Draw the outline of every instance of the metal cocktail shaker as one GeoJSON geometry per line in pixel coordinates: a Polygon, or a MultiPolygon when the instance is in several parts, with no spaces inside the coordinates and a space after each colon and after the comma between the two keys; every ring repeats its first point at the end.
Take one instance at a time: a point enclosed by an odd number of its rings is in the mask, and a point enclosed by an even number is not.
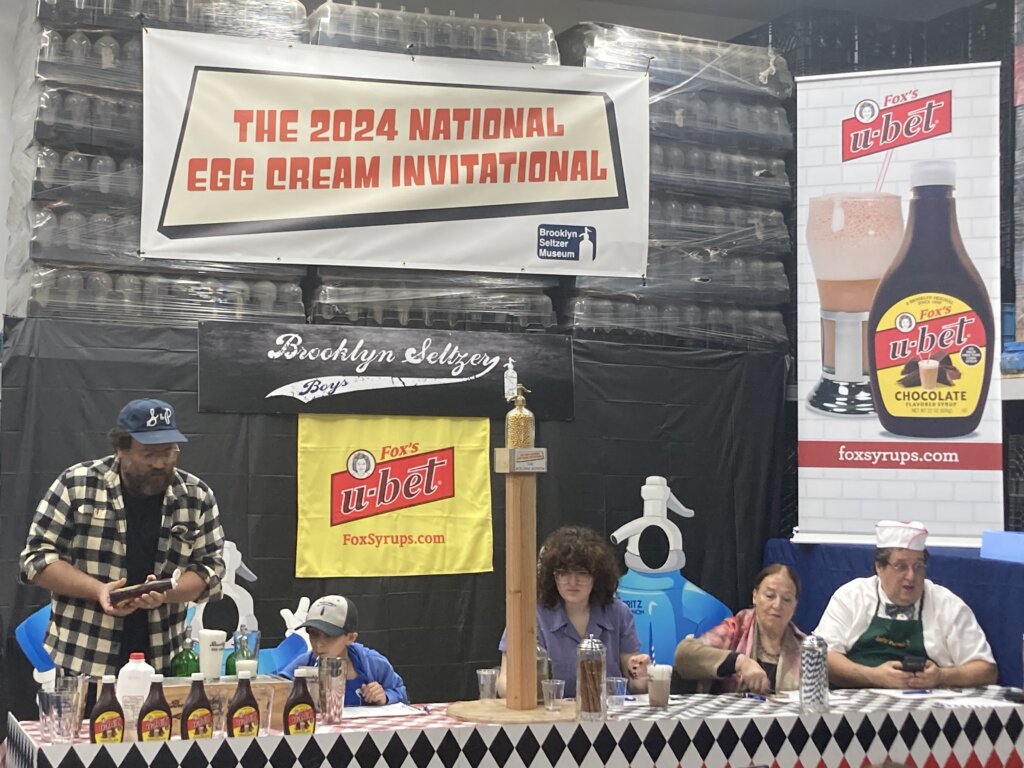
{"type": "Polygon", "coordinates": [[[815,635],[808,635],[802,640],[800,648],[800,707],[802,712],[815,713],[824,713],[828,711],[828,696],[829,692],[827,659],[828,647],[824,639],[815,635]]]}
{"type": "Polygon", "coordinates": [[[347,667],[346,660],[339,657],[324,657],[319,660],[319,707],[323,724],[339,724],[342,719],[346,687],[347,667]]]}

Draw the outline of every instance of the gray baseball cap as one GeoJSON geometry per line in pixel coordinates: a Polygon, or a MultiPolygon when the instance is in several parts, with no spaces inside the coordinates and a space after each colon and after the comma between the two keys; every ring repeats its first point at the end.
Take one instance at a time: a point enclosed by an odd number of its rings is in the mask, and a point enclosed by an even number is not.
{"type": "Polygon", "coordinates": [[[358,613],[356,607],[352,601],[345,597],[337,595],[329,595],[317,599],[308,610],[306,620],[300,627],[317,629],[329,636],[334,637],[344,634],[357,631],[358,625],[358,613]]]}

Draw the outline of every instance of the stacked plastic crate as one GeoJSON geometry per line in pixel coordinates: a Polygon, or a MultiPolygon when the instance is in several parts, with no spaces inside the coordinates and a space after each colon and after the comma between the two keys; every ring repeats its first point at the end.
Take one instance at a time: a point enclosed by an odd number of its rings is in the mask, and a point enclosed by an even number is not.
{"type": "Polygon", "coordinates": [[[40,0],[36,19],[24,19],[18,40],[37,42],[18,52],[19,76],[15,99],[15,152],[12,159],[11,238],[5,269],[9,287],[8,312],[17,315],[79,318],[117,322],[187,323],[202,319],[277,319],[302,322],[304,316],[301,283],[306,271],[303,267],[280,268],[141,258],[139,252],[143,146],[142,117],[142,29],[148,26],[296,41],[308,38],[304,8],[298,0],[40,0]]]}
{"type": "MultiPolygon", "coordinates": [[[[319,267],[310,301],[312,322],[375,327],[395,327],[512,332],[550,332],[558,330],[551,297],[559,284],[556,278],[483,275],[477,273],[319,267]]],[[[381,8],[327,1],[310,14],[310,38],[314,44],[406,55],[433,55],[457,58],[516,62],[537,65],[558,65],[558,53],[551,28],[542,22],[534,23],[456,17],[454,13],[439,15],[381,8]]]]}
{"type": "Polygon", "coordinates": [[[925,64],[925,24],[870,16],[831,8],[803,8],[784,15],[733,39],[736,43],[771,47],[785,57],[794,76],[800,76],[920,66],[925,64]]]}
{"type": "Polygon", "coordinates": [[[793,202],[785,160],[794,143],[782,100],[791,95],[793,82],[784,60],[765,49],[696,39],[617,26],[586,23],[563,32],[558,39],[563,63],[592,67],[642,70],[650,74],[650,234],[648,272],[645,279],[578,278],[565,320],[576,335],[636,342],[708,348],[770,349],[786,347],[788,341],[781,310],[789,301],[789,288],[783,261],[791,253],[791,240],[783,213],[793,202]]]}

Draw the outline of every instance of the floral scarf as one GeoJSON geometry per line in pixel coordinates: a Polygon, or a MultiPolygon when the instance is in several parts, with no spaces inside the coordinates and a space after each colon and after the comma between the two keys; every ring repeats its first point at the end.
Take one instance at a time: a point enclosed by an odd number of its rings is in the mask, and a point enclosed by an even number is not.
{"type": "MultiPolygon", "coordinates": [[[[706,645],[716,648],[735,651],[756,659],[760,646],[754,609],[745,609],[724,621],[701,636],[700,641],[706,645]]],[[[774,687],[776,691],[796,690],[799,686],[799,673],[800,641],[805,635],[791,622],[783,637],[774,687]]],[[[701,683],[702,692],[733,692],[739,689],[739,675],[735,674],[728,678],[701,683]]]]}

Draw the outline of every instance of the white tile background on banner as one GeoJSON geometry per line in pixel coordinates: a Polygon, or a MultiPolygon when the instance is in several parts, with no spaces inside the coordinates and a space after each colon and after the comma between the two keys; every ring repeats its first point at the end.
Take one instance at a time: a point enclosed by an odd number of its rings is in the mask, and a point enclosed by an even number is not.
{"type": "MultiPolygon", "coordinates": [[[[799,440],[883,441],[892,438],[874,417],[839,417],[808,413],[807,395],[820,376],[820,317],[816,283],[806,251],[807,198],[818,194],[874,190],[884,154],[838,165],[840,126],[868,89],[879,95],[908,88],[907,72],[900,74],[858,79],[856,87],[840,79],[797,89],[798,127],[798,356],[799,440]]],[[[1001,471],[974,471],[813,468],[799,468],[800,531],[829,531],[853,534],[871,534],[871,521],[889,516],[923,521],[934,535],[975,538],[985,529],[1003,528],[1001,471]]],[[[958,221],[964,244],[993,297],[994,324],[999,332],[999,259],[998,76],[982,77],[975,67],[923,74],[919,78],[920,97],[952,88],[954,93],[953,134],[895,149],[882,191],[901,193],[905,223],[910,195],[910,169],[913,161],[932,158],[952,159],[956,164],[957,182],[955,193],[958,221]],[[992,131],[993,139],[969,138],[992,131]]],[[[988,402],[976,432],[957,441],[1002,442],[998,360],[999,340],[994,338],[990,350],[996,356],[988,402]]]]}

